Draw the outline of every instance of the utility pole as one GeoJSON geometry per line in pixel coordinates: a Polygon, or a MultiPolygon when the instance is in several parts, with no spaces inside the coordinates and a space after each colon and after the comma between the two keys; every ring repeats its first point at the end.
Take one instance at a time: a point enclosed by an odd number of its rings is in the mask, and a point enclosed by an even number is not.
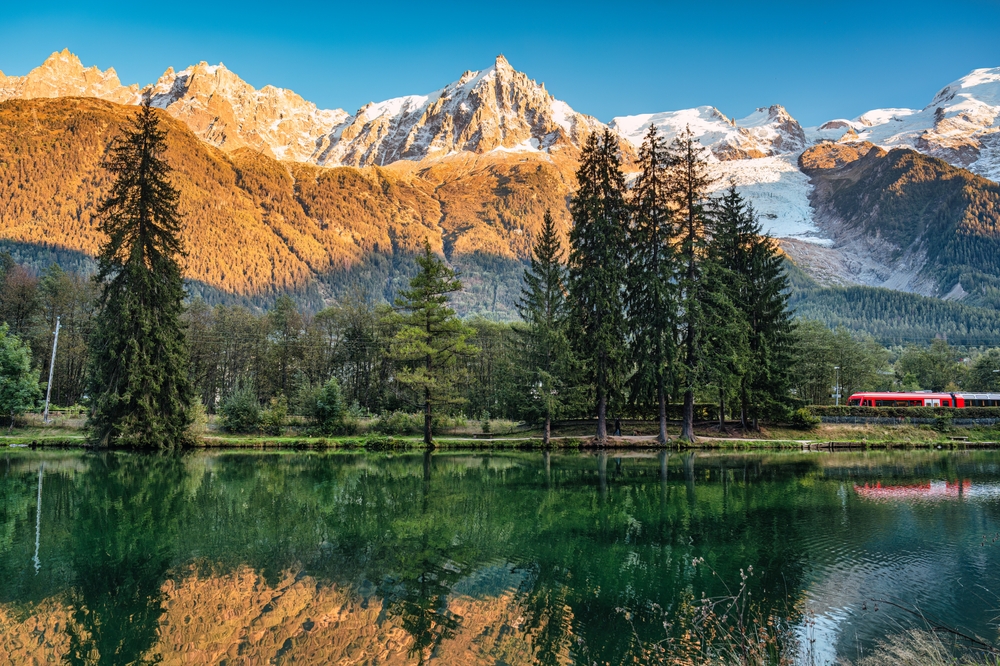
{"type": "Polygon", "coordinates": [[[54,335],[54,340],[50,364],[48,384],[47,386],[45,406],[43,419],[43,423],[48,423],[49,408],[53,374],[60,328],[60,318],[58,315],[54,335]]]}
{"type": "Polygon", "coordinates": [[[836,402],[836,406],[839,406],[839,402],[841,395],[840,389],[839,376],[840,366],[835,366],[834,368],[836,372],[835,398],[836,402]]]}

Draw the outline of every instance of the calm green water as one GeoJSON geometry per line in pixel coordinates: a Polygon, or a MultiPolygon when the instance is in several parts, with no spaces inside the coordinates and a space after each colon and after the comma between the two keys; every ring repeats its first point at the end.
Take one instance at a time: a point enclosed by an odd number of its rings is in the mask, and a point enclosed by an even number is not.
{"type": "Polygon", "coordinates": [[[747,583],[756,604],[789,618],[800,638],[804,661],[822,662],[868,649],[876,638],[918,623],[909,614],[872,598],[887,598],[951,625],[997,642],[1000,581],[1000,452],[911,452],[775,454],[575,454],[509,453],[319,454],[201,453],[182,456],[7,450],[0,452],[0,662],[42,657],[82,662],[245,663],[624,663],[645,644],[665,637],[665,626],[684,599],[723,595],[740,585],[740,571],[754,570],[747,583]]]}

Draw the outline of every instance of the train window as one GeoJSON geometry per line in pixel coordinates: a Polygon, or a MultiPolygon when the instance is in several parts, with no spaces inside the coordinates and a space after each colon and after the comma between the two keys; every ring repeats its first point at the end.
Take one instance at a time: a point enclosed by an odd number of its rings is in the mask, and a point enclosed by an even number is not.
{"type": "Polygon", "coordinates": [[[945,407],[949,407],[952,405],[951,404],[950,400],[943,400],[941,404],[945,407]]]}
{"type": "Polygon", "coordinates": [[[857,406],[862,402],[858,399],[850,399],[848,404],[851,406],[857,406]]]}

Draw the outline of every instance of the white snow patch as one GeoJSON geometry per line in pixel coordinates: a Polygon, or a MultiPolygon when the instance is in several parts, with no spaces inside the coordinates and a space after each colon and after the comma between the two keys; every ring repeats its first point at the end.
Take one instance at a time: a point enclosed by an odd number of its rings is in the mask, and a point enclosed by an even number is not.
{"type": "Polygon", "coordinates": [[[825,236],[815,224],[809,198],[812,186],[808,177],[797,168],[798,153],[771,157],[714,162],[711,166],[711,174],[717,178],[714,187],[717,194],[734,183],[738,192],[751,202],[758,215],[764,231],[775,238],[790,238],[830,247],[834,242],[825,236]]]}

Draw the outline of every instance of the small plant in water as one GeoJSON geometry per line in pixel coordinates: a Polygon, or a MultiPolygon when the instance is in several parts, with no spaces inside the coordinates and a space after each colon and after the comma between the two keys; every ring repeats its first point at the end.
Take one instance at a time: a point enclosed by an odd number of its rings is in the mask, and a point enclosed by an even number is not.
{"type": "MultiPolygon", "coordinates": [[[[617,609],[632,627],[638,663],[675,666],[696,666],[720,664],[747,666],[767,665],[784,666],[795,663],[797,640],[792,627],[795,610],[780,614],[773,610],[765,609],[753,600],[748,584],[755,574],[752,566],[740,571],[741,578],[739,587],[723,596],[695,598],[692,593],[680,600],[674,613],[670,613],[655,604],[651,609],[660,615],[665,637],[656,641],[643,640],[635,629],[632,612],[621,608],[617,609]]],[[[702,557],[692,559],[692,567],[707,566],[702,557]]],[[[715,571],[710,569],[713,576],[722,580],[715,571]]]]}

